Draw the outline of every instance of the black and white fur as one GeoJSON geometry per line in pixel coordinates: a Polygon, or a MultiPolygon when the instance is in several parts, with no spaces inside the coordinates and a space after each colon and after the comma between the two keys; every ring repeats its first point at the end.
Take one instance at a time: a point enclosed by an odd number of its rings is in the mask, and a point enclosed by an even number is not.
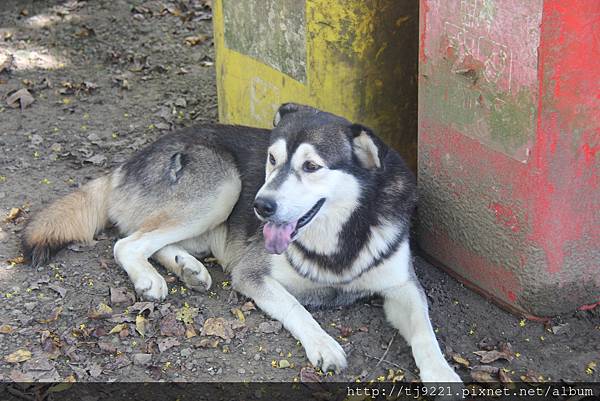
{"type": "Polygon", "coordinates": [[[210,273],[194,255],[211,252],[231,274],[233,287],[253,300],[265,313],[278,320],[301,342],[311,363],[324,369],[340,370],[347,366],[345,353],[341,346],[323,330],[304,306],[344,305],[362,297],[376,295],[383,297],[386,316],[411,346],[422,380],[426,382],[453,382],[461,380],[444,359],[430,324],[426,299],[413,271],[409,239],[409,225],[415,202],[415,185],[413,177],[398,154],[387,146],[368,128],[308,106],[285,104],[276,113],[274,130],[218,125],[194,127],[164,136],[107,176],[94,180],[79,191],[57,201],[34,219],[25,230],[24,247],[33,264],[44,263],[51,252],[70,242],[89,240],[110,221],[125,235],[114,247],[115,258],[130,277],[138,294],[147,299],[162,300],[169,294],[165,280],[147,260],[153,258],[180,277],[189,287],[201,290],[211,286],[210,273]],[[265,224],[285,224],[296,221],[317,208],[317,213],[296,233],[293,241],[279,254],[267,254],[261,227],[265,224]],[[276,211],[266,217],[260,213],[257,202],[266,199],[276,206],[276,211]],[[305,168],[307,162],[317,170],[305,168]]]}

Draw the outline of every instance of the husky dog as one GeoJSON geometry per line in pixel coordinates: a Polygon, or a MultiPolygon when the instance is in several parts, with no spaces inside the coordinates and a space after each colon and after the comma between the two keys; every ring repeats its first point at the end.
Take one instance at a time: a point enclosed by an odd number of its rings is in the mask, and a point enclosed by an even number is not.
{"type": "Polygon", "coordinates": [[[211,252],[231,275],[233,288],[253,300],[265,313],[278,320],[302,343],[311,363],[325,370],[339,371],[347,365],[345,352],[339,344],[322,329],[305,307],[349,304],[359,298],[375,295],[383,296],[385,315],[410,345],[423,382],[457,382],[461,379],[446,362],[431,327],[426,299],[414,273],[409,245],[409,225],[416,199],[414,179],[399,155],[383,143],[370,129],[308,106],[289,103],[281,106],[276,114],[273,131],[248,127],[217,125],[192,127],[164,136],[109,174],[91,181],[79,190],[56,201],[32,220],[24,232],[24,249],[33,266],[45,263],[53,252],[69,243],[90,241],[96,233],[111,222],[126,236],[115,243],[114,252],[117,263],[127,272],[139,296],[152,300],[163,300],[168,294],[167,283],[148,260],[153,259],[175,274],[190,288],[203,291],[212,285],[208,269],[194,256],[211,252]]]}

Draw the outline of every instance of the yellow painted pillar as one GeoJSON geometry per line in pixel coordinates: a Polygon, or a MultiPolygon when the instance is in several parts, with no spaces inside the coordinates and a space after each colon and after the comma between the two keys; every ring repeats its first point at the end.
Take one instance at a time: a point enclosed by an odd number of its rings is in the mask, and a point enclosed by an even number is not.
{"type": "Polygon", "coordinates": [[[352,121],[368,125],[400,152],[414,170],[416,166],[417,92],[416,82],[418,47],[418,1],[365,0],[217,0],[213,4],[219,113],[220,122],[265,127],[271,127],[274,114],[279,104],[290,101],[308,104],[343,116],[352,121]]]}

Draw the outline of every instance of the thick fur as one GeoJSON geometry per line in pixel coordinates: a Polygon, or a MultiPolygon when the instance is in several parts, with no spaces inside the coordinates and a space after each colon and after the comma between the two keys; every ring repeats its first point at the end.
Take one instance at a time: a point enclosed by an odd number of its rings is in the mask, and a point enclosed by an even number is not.
{"type": "Polygon", "coordinates": [[[444,382],[460,380],[444,359],[429,321],[426,299],[413,271],[409,240],[409,225],[416,199],[414,178],[398,154],[386,146],[370,129],[308,106],[285,104],[276,112],[274,130],[220,125],[197,126],[164,136],[106,176],[90,182],[78,191],[57,201],[33,218],[25,231],[24,246],[34,265],[46,262],[50,252],[74,241],[88,241],[108,222],[115,224],[124,236],[114,246],[115,260],[128,274],[138,294],[146,299],[163,300],[168,294],[167,282],[147,260],[151,257],[179,277],[188,287],[201,291],[211,286],[210,273],[196,256],[212,253],[231,274],[233,287],[254,301],[265,313],[278,320],[302,343],[311,362],[323,369],[341,370],[347,365],[344,349],[322,329],[304,306],[318,307],[347,304],[359,298],[375,295],[383,296],[386,316],[411,346],[423,380],[444,382]],[[264,228],[292,225],[298,228],[289,237],[281,254],[267,254],[264,228]],[[256,199],[268,199],[278,207],[272,215],[265,217],[252,207],[256,199]],[[298,221],[308,222],[300,227],[298,221]]]}
{"type": "Polygon", "coordinates": [[[34,267],[46,263],[54,252],[72,242],[91,242],[95,234],[104,228],[108,222],[108,199],[111,189],[111,176],[104,176],[89,182],[77,191],[55,201],[42,213],[38,214],[24,229],[23,244],[24,253],[34,267]]]}

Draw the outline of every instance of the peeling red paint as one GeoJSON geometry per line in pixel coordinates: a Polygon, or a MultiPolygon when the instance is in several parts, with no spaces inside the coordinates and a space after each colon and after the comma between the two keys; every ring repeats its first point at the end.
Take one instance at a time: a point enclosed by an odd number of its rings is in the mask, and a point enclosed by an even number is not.
{"type": "Polygon", "coordinates": [[[420,62],[427,63],[427,58],[425,53],[425,49],[427,26],[427,14],[429,10],[429,7],[426,0],[421,0],[420,3],[420,37],[419,56],[420,62]]]}
{"type": "Polygon", "coordinates": [[[578,308],[578,310],[585,311],[591,310],[595,308],[600,306],[600,301],[598,301],[598,302],[590,304],[583,305],[578,308]]]}
{"type": "Polygon", "coordinates": [[[559,273],[564,267],[564,247],[568,242],[579,240],[592,219],[589,214],[592,210],[595,194],[578,190],[587,186],[581,172],[586,171],[592,181],[597,180],[597,172],[584,165],[589,156],[573,150],[573,129],[581,124],[578,120],[585,116],[583,128],[600,126],[599,105],[594,95],[600,80],[600,44],[594,39],[594,18],[598,19],[600,14],[600,1],[581,1],[576,8],[559,0],[545,1],[541,31],[543,40],[539,50],[539,100],[536,144],[532,150],[532,165],[520,189],[520,195],[527,197],[531,204],[530,210],[532,227],[530,238],[544,249],[547,257],[547,269],[549,273],[559,273]]]}
{"type": "Polygon", "coordinates": [[[495,217],[497,222],[509,228],[514,232],[520,232],[520,225],[517,217],[513,211],[509,206],[496,202],[491,202],[490,208],[494,211],[495,217]]]}
{"type": "MultiPolygon", "coordinates": [[[[582,146],[582,151],[585,157],[585,162],[590,164],[593,162],[597,152],[600,151],[600,145],[595,146],[593,147],[588,144],[589,143],[584,143],[582,146]]],[[[600,132],[598,134],[600,137],[600,132]]]]}
{"type": "MultiPolygon", "coordinates": [[[[575,309],[583,303],[595,304],[600,292],[600,263],[593,252],[600,248],[600,194],[599,187],[600,157],[600,35],[597,28],[600,24],[600,0],[579,0],[576,6],[560,0],[544,0],[539,2],[542,12],[539,48],[537,52],[537,89],[530,89],[537,102],[535,132],[528,147],[529,152],[526,162],[519,162],[461,131],[460,125],[439,118],[433,113],[424,113],[428,106],[419,99],[419,177],[421,187],[431,185],[435,187],[433,202],[444,200],[445,204],[440,204],[441,216],[423,216],[428,223],[420,232],[421,247],[467,280],[506,302],[534,313],[544,308],[543,302],[527,304],[524,300],[530,288],[543,288],[545,284],[570,289],[556,313],[575,309]],[[473,213],[480,213],[482,224],[489,224],[489,232],[504,231],[496,238],[498,250],[486,248],[480,255],[476,236],[463,230],[461,217],[473,219],[473,213]],[[504,274],[509,274],[516,288],[509,288],[501,281],[504,274]],[[468,248],[450,238],[463,238],[470,243],[468,248]],[[497,264],[503,258],[512,260],[509,268],[497,264]]],[[[421,31],[421,70],[432,70],[448,55],[447,46],[440,50],[426,47],[439,32],[421,31]]],[[[422,28],[436,27],[440,30],[445,26],[441,9],[447,3],[431,0],[421,0],[421,7],[427,7],[427,26],[422,19],[422,28]]],[[[418,81],[420,86],[428,85],[427,79],[418,81]]],[[[548,293],[548,302],[557,295],[548,293]]]]}

